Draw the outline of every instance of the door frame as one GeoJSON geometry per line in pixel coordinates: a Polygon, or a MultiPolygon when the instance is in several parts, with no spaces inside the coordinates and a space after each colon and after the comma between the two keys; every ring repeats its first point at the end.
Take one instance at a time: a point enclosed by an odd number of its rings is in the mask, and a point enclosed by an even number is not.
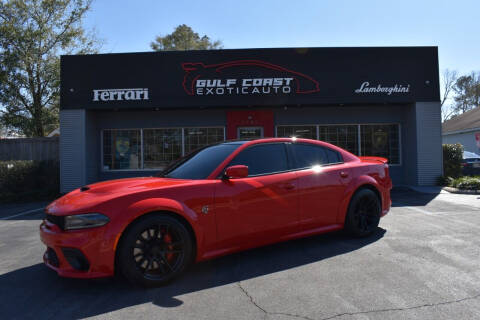
{"type": "Polygon", "coordinates": [[[227,140],[238,139],[238,127],[263,127],[263,137],[274,137],[274,114],[272,110],[234,110],[226,112],[227,128],[226,132],[227,134],[227,140]]]}

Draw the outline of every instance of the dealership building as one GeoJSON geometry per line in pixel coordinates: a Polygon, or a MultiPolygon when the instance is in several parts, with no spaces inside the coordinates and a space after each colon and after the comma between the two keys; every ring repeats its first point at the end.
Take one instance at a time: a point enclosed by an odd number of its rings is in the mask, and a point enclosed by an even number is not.
{"type": "Polygon", "coordinates": [[[292,136],[323,140],[344,148],[357,155],[385,157],[389,159],[391,176],[395,185],[433,185],[442,171],[441,127],[439,90],[438,51],[436,47],[363,47],[359,48],[294,48],[155,52],[61,56],[60,148],[61,191],[66,192],[84,185],[103,180],[127,177],[152,175],[174,160],[204,145],[224,140],[292,136]]]}

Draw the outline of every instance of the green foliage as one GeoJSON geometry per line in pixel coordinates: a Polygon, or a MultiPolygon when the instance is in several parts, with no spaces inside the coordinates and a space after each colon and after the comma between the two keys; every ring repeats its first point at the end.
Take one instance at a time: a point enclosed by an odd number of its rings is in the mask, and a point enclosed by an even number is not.
{"type": "Polygon", "coordinates": [[[91,0],[0,0],[0,106],[5,107],[0,113],[0,120],[4,125],[28,136],[43,136],[58,126],[58,118],[60,79],[60,54],[88,53],[94,51],[96,40],[91,34],[87,34],[81,25],[83,17],[90,7],[91,0]]]}
{"type": "Polygon", "coordinates": [[[191,50],[200,50],[221,49],[222,45],[221,41],[211,41],[209,37],[205,35],[201,37],[188,26],[184,24],[177,26],[175,30],[170,34],[163,36],[157,36],[155,40],[150,45],[152,49],[156,51],[191,50]]]}
{"type": "Polygon", "coordinates": [[[45,199],[51,199],[59,195],[59,161],[6,161],[0,163],[0,203],[4,202],[40,200],[45,199]]]}
{"type": "Polygon", "coordinates": [[[480,177],[475,177],[465,176],[453,180],[450,185],[451,186],[459,189],[468,190],[480,190],[480,177]]]}
{"type": "Polygon", "coordinates": [[[444,176],[447,177],[451,177],[456,178],[460,176],[462,172],[461,164],[463,156],[463,145],[456,143],[458,144],[443,144],[443,154],[444,176]]]}
{"type": "Polygon", "coordinates": [[[439,176],[437,179],[437,185],[440,186],[450,186],[454,180],[454,178],[446,176],[439,176]]]}

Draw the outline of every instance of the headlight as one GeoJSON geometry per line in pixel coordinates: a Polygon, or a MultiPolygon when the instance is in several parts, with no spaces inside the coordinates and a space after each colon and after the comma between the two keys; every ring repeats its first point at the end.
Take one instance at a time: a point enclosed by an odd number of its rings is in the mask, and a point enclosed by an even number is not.
{"type": "Polygon", "coordinates": [[[109,222],[109,218],[106,216],[99,213],[89,213],[87,214],[81,214],[75,215],[65,216],[64,225],[64,230],[71,230],[89,228],[102,226],[109,222]]]}

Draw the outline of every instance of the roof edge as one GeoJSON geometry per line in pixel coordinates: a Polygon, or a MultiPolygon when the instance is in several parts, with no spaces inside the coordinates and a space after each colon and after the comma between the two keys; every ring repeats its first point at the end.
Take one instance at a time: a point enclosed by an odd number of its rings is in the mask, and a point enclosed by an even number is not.
{"type": "Polygon", "coordinates": [[[475,127],[473,128],[469,128],[460,130],[452,131],[442,132],[442,136],[445,135],[450,135],[457,134],[466,133],[474,131],[480,131],[480,127],[475,127]]]}
{"type": "Polygon", "coordinates": [[[426,46],[348,46],[310,47],[259,47],[237,48],[226,48],[206,50],[174,50],[156,51],[152,50],[144,51],[120,52],[106,52],[83,54],[66,54],[60,55],[60,57],[81,56],[97,56],[120,55],[126,55],[151,54],[165,54],[165,55],[178,53],[193,52],[214,52],[221,51],[225,52],[234,51],[248,51],[263,50],[267,51],[280,50],[296,50],[303,51],[301,50],[320,49],[367,49],[401,49],[435,49],[438,53],[438,46],[430,46],[424,45],[426,46]]]}

